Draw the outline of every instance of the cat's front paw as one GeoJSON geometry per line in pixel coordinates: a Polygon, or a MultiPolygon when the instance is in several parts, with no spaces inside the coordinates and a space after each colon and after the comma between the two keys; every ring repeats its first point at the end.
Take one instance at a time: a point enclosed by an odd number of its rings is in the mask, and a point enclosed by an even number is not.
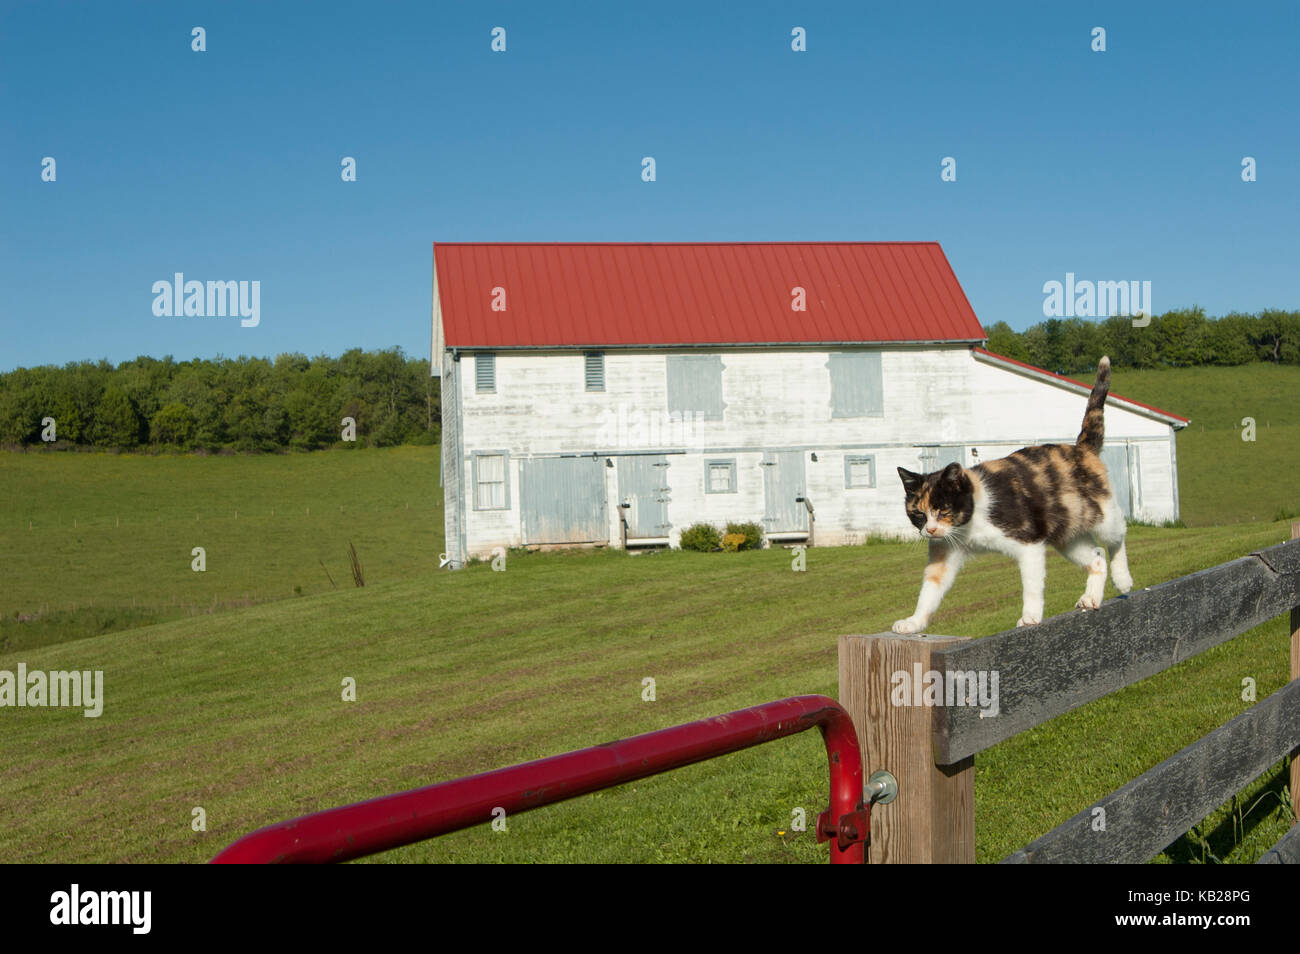
{"type": "Polygon", "coordinates": [[[914,616],[894,622],[892,629],[893,632],[899,634],[914,634],[922,631],[924,627],[925,623],[914,616]]]}
{"type": "Polygon", "coordinates": [[[1030,616],[1024,616],[1018,621],[1017,626],[1020,627],[1037,625],[1041,623],[1041,618],[1038,618],[1030,616]]]}
{"type": "Polygon", "coordinates": [[[1076,608],[1084,610],[1095,610],[1100,608],[1100,601],[1086,593],[1076,602],[1076,608]]]}

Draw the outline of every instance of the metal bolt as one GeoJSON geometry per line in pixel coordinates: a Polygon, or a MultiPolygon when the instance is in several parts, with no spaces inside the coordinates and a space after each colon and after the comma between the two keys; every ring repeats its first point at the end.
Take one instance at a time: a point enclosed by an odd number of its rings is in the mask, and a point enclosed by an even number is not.
{"type": "Polygon", "coordinates": [[[888,804],[894,800],[898,793],[898,784],[894,776],[886,770],[878,770],[871,775],[864,789],[864,794],[867,801],[872,804],[888,804]]]}

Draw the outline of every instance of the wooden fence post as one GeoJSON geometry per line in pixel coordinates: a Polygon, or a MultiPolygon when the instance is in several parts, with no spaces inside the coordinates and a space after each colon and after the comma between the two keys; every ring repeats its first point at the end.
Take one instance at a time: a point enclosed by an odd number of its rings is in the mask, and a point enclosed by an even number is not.
{"type": "Polygon", "coordinates": [[[905,636],[890,634],[840,636],[839,640],[839,701],[852,716],[862,747],[864,776],[883,768],[893,773],[898,783],[898,796],[891,804],[873,809],[868,863],[974,863],[973,756],[949,766],[935,765],[932,723],[934,708],[921,704],[894,705],[891,695],[893,688],[906,682],[908,695],[932,671],[931,652],[966,639],[946,636],[905,636]]]}
{"type": "MultiPolygon", "coordinates": [[[[1290,647],[1290,672],[1292,680],[1300,679],[1300,606],[1291,608],[1290,617],[1291,636],[1290,647]]],[[[1300,746],[1290,753],[1290,786],[1294,823],[1300,822],[1300,746]]],[[[1300,522],[1291,523],[1291,540],[1300,539],[1300,522]]]]}

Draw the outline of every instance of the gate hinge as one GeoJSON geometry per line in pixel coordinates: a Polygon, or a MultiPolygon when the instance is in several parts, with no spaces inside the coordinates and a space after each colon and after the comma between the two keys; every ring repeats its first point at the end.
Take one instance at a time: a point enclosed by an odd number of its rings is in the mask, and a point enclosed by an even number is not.
{"type": "Polygon", "coordinates": [[[817,839],[819,843],[826,842],[833,837],[837,839],[838,847],[841,852],[846,851],[855,844],[867,844],[870,833],[870,825],[871,805],[860,802],[856,810],[842,816],[837,823],[832,824],[829,809],[819,814],[817,826],[817,839]]]}
{"type": "Polygon", "coordinates": [[[844,815],[835,824],[831,822],[829,809],[819,814],[817,826],[817,839],[820,844],[835,836],[840,851],[845,851],[853,845],[869,843],[871,814],[871,806],[876,803],[890,804],[898,795],[898,784],[894,776],[887,770],[878,770],[872,774],[864,788],[865,799],[860,801],[855,810],[844,815]]]}

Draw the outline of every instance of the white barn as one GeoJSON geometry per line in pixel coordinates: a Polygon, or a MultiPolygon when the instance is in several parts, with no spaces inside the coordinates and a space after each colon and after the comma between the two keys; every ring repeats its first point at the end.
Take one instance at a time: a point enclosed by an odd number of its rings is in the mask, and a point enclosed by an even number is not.
{"type": "MultiPolygon", "coordinates": [[[[1033,443],[1074,442],[1091,386],[986,351],[983,330],[937,243],[437,243],[434,252],[432,373],[442,377],[442,460],[447,558],[453,568],[502,546],[676,546],[682,529],[695,522],[760,521],[770,539],[829,545],[854,543],[873,533],[911,535],[896,467],[928,472],[955,460],[968,467],[1033,443]]],[[[1176,435],[1187,419],[1111,394],[1107,406],[1104,457],[1123,505],[1133,519],[1160,521],[1178,518],[1176,435]]]]}

